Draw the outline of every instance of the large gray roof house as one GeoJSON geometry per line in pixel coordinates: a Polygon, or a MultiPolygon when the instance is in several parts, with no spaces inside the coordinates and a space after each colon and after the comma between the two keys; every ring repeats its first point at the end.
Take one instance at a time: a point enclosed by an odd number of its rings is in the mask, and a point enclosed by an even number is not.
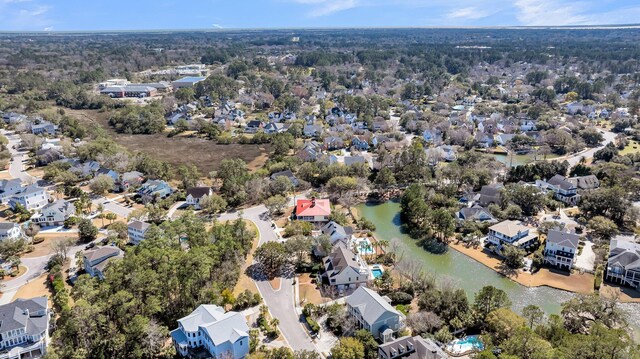
{"type": "Polygon", "coordinates": [[[18,299],[11,303],[0,306],[0,358],[20,358],[29,357],[35,358],[43,356],[46,350],[46,346],[49,338],[48,333],[50,314],[47,296],[28,299],[18,299]]]}

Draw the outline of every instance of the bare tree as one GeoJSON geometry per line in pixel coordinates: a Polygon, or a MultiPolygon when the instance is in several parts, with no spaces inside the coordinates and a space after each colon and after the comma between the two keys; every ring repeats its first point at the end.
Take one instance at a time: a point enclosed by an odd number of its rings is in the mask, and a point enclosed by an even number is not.
{"type": "Polygon", "coordinates": [[[51,245],[52,250],[53,250],[55,255],[65,260],[67,259],[69,248],[74,244],[74,240],[71,238],[65,238],[65,239],[55,242],[51,245]]]}

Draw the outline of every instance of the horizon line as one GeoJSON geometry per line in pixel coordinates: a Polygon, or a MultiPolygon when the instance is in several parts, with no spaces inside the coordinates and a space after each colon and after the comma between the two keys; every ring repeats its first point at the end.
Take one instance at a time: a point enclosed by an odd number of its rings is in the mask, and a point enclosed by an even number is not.
{"type": "Polygon", "coordinates": [[[474,26],[359,26],[355,27],[351,26],[339,27],[267,27],[245,28],[217,28],[171,29],[114,29],[92,30],[0,30],[0,34],[35,34],[39,35],[48,34],[78,34],[140,33],[148,33],[169,32],[173,33],[186,32],[220,32],[243,31],[302,31],[325,30],[400,30],[404,29],[409,30],[414,29],[418,30],[423,29],[476,29],[499,30],[512,30],[516,29],[527,30],[551,30],[555,29],[574,30],[603,30],[626,29],[640,29],[640,23],[634,24],[615,24],[593,25],[556,25],[538,26],[516,25],[474,26]]]}

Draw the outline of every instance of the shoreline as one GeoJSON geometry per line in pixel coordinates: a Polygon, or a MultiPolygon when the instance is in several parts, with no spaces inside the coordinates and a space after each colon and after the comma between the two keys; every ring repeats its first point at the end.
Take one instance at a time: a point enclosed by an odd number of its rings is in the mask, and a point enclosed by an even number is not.
{"type": "Polygon", "coordinates": [[[451,242],[448,247],[464,255],[489,268],[504,277],[527,288],[540,287],[544,286],[577,294],[605,293],[620,289],[618,302],[623,303],[640,304],[640,296],[634,297],[624,292],[632,291],[633,289],[618,286],[603,282],[600,291],[596,292],[593,287],[594,279],[594,275],[587,273],[580,274],[576,272],[572,273],[546,268],[542,268],[534,274],[527,272],[518,271],[511,275],[503,272],[500,268],[501,261],[495,256],[492,256],[479,249],[467,248],[462,244],[458,244],[451,242]]]}

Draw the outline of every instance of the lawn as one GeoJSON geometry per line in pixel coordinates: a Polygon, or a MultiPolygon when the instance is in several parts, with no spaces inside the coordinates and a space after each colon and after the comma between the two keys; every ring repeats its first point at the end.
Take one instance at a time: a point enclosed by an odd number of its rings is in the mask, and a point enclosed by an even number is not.
{"type": "Polygon", "coordinates": [[[630,139],[626,147],[621,151],[620,150],[620,155],[624,155],[637,153],[640,152],[640,143],[637,143],[639,142],[630,139]]]}
{"type": "Polygon", "coordinates": [[[253,262],[253,253],[258,246],[259,241],[260,237],[256,226],[253,222],[245,220],[247,227],[256,233],[256,235],[252,244],[252,248],[250,252],[246,258],[245,264],[242,266],[240,276],[232,293],[236,296],[248,289],[251,293],[259,293],[257,288],[253,280],[246,275],[246,270],[253,262]]]}
{"type": "Polygon", "coordinates": [[[192,163],[196,165],[202,174],[207,174],[218,167],[223,159],[243,159],[251,169],[256,169],[262,166],[267,159],[266,155],[269,151],[269,145],[235,144],[224,145],[218,144],[214,141],[198,137],[178,136],[170,138],[165,134],[139,135],[117,134],[108,124],[108,113],[95,110],[65,110],[68,114],[83,122],[102,126],[110,134],[114,141],[133,152],[140,152],[148,154],[155,158],[163,160],[175,166],[187,163],[192,163]]]}

